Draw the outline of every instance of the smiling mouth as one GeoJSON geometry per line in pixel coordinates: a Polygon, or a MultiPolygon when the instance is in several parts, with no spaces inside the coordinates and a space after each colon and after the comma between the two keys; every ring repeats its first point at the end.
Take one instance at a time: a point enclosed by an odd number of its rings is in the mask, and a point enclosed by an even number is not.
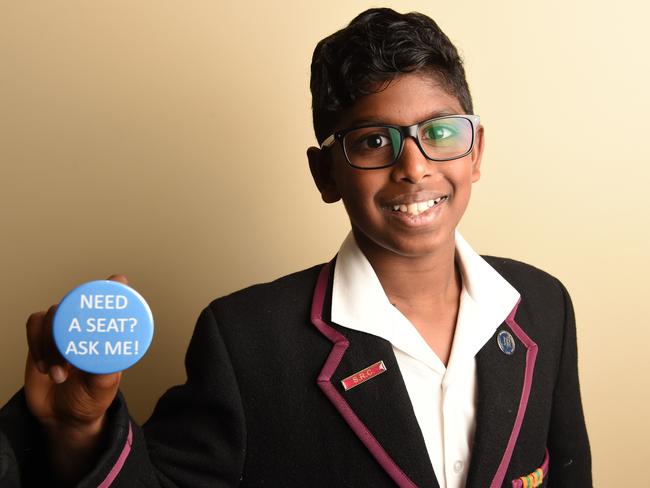
{"type": "Polygon", "coordinates": [[[421,214],[445,201],[449,197],[445,196],[442,196],[435,199],[424,200],[417,202],[413,202],[406,204],[394,204],[389,207],[392,211],[414,216],[421,214]]]}

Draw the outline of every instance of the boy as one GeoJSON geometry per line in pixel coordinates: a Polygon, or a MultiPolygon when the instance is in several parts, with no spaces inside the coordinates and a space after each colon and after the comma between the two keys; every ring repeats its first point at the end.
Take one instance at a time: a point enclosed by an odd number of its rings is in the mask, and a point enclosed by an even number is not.
{"type": "Polygon", "coordinates": [[[432,20],[420,14],[401,15],[389,9],[373,9],[360,14],[349,26],[318,43],[312,63],[313,118],[319,146],[308,149],[310,170],[325,203],[343,201],[353,229],[333,261],[214,301],[200,316],[186,358],[188,381],[166,393],[142,429],[129,419],[124,399],[117,392],[120,374],[95,376],[78,372],[53,353],[49,331],[53,310],[31,316],[27,326],[30,349],[25,387],[0,413],[6,478],[22,476],[23,486],[39,485],[55,474],[65,483],[83,486],[321,486],[325,487],[436,486],[591,486],[590,457],[578,386],[575,329],[570,300],[562,284],[545,273],[513,260],[479,257],[455,230],[469,201],[471,186],[479,178],[484,136],[478,117],[474,115],[462,64],[453,45],[432,20]]]}

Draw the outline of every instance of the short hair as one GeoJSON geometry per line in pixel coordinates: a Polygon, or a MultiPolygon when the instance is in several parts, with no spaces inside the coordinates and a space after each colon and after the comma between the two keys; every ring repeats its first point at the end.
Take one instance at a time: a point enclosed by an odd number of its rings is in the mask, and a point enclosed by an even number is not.
{"type": "Polygon", "coordinates": [[[430,72],[450,94],[456,97],[466,114],[473,114],[472,101],[462,61],[454,45],[431,18],[416,12],[401,14],[389,8],[374,8],[364,11],[352,20],[348,26],[321,40],[314,49],[311,66],[312,114],[315,134],[319,144],[330,135],[344,111],[352,106],[359,97],[380,91],[392,80],[403,73],[430,72]]]}

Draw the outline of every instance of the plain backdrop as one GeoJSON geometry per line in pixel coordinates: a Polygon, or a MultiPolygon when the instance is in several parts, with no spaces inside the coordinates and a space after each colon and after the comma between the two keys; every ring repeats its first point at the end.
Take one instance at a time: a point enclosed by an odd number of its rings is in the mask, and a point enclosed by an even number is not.
{"type": "Polygon", "coordinates": [[[310,119],[309,65],[315,42],[343,26],[364,8],[380,5],[423,12],[434,18],[462,52],[475,105],[487,131],[483,171],[460,229],[479,252],[525,260],[559,277],[571,291],[577,315],[582,389],[597,486],[622,486],[637,480],[649,458],[648,302],[648,216],[650,73],[647,3],[630,0],[611,2],[585,0],[440,2],[426,1],[375,2],[340,0],[310,2],[125,0],[1,1],[0,6],[0,219],[1,403],[21,387],[26,349],[24,326],[28,314],[58,301],[73,285],[123,272],[150,303],[157,323],[154,342],[147,356],[124,376],[123,389],[136,420],[145,421],[158,397],[171,385],[184,381],[183,358],[198,312],[216,297],[332,258],[349,227],[342,205],[322,204],[311,180],[304,151],[315,142],[310,119]]]}

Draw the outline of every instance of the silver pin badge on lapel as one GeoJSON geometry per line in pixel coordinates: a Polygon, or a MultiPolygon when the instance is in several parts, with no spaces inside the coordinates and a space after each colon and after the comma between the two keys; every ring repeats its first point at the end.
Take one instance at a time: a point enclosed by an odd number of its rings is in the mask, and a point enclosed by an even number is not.
{"type": "Polygon", "coordinates": [[[383,361],[379,361],[371,365],[354,374],[349,376],[341,381],[345,391],[349,390],[385,372],[387,369],[383,361]]]}
{"type": "Polygon", "coordinates": [[[509,355],[513,355],[515,348],[515,342],[513,336],[507,331],[500,331],[497,337],[497,340],[499,347],[504,354],[509,355]]]}

